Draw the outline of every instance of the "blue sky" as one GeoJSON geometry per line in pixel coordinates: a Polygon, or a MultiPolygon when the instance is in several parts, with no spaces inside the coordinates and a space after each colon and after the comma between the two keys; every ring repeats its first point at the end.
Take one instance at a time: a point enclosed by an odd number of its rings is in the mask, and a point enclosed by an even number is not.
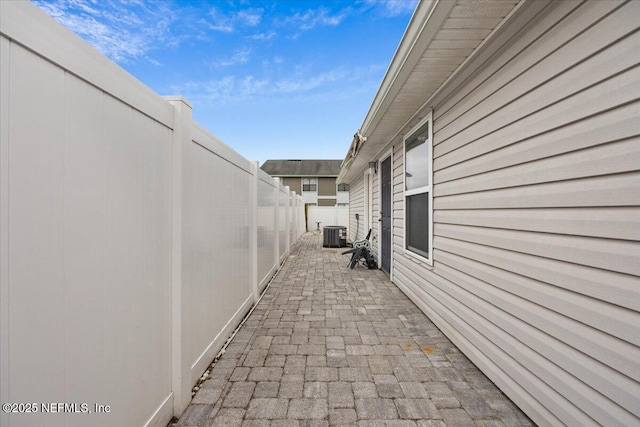
{"type": "Polygon", "coordinates": [[[314,159],[344,158],[353,135],[361,125],[414,10],[417,0],[394,0],[274,1],[240,0],[197,1],[177,0],[157,1],[143,0],[37,0],[35,4],[121,66],[160,95],[182,95],[192,103],[194,119],[249,160],[285,159],[314,159]]]}

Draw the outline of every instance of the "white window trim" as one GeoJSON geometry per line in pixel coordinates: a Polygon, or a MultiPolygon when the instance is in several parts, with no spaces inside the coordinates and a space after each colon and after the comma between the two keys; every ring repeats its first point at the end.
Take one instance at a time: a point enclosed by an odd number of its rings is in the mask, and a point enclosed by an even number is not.
{"type": "Polygon", "coordinates": [[[403,249],[405,255],[412,257],[433,267],[433,216],[434,212],[433,203],[433,130],[432,111],[427,116],[412,128],[405,136],[402,143],[403,157],[403,222],[403,228],[404,240],[403,249]],[[406,141],[412,137],[425,123],[429,123],[429,159],[431,163],[429,185],[411,190],[406,190],[406,182],[404,182],[406,178],[406,141]],[[407,249],[407,221],[406,200],[408,196],[425,193],[429,194],[428,198],[429,208],[428,234],[429,258],[407,249]]]}
{"type": "Polygon", "coordinates": [[[302,192],[309,194],[312,193],[317,193],[318,191],[318,181],[317,177],[302,177],[301,180],[301,188],[302,192]],[[305,182],[305,180],[309,180],[310,182],[308,185],[315,185],[317,189],[313,190],[304,190],[305,182]],[[315,184],[311,183],[311,180],[315,180],[315,184]]]}

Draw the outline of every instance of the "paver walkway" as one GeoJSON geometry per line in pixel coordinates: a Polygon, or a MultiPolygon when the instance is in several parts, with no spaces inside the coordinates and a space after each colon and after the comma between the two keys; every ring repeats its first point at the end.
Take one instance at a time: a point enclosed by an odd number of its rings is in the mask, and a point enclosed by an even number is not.
{"type": "Polygon", "coordinates": [[[399,289],[380,271],[361,268],[350,270],[346,266],[348,259],[341,249],[323,249],[320,235],[307,233],[293,246],[290,256],[256,308],[217,363],[176,426],[350,426],[437,427],[467,426],[473,427],[532,426],[532,422],[481,373],[399,289]]]}

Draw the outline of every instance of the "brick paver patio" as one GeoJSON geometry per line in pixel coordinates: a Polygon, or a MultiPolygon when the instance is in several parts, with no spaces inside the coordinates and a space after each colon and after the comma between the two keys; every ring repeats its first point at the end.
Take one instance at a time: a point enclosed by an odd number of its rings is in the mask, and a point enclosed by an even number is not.
{"type": "Polygon", "coordinates": [[[341,249],[322,249],[321,235],[307,233],[292,247],[291,254],[259,304],[235,337],[175,426],[339,426],[448,427],[459,426],[480,427],[533,426],[532,422],[482,374],[388,278],[382,271],[359,268],[349,270],[341,249]]]}

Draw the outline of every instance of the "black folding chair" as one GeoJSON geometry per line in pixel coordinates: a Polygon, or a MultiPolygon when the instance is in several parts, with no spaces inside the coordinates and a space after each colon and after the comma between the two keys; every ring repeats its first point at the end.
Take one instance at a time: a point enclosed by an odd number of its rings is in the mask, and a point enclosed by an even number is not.
{"type": "Polygon", "coordinates": [[[364,259],[364,264],[367,268],[372,269],[377,268],[377,264],[373,256],[370,251],[370,241],[369,241],[372,231],[370,228],[365,239],[354,242],[353,249],[346,251],[342,253],[343,255],[348,254],[352,254],[352,255],[348,264],[349,268],[353,270],[360,260],[364,259]]]}

